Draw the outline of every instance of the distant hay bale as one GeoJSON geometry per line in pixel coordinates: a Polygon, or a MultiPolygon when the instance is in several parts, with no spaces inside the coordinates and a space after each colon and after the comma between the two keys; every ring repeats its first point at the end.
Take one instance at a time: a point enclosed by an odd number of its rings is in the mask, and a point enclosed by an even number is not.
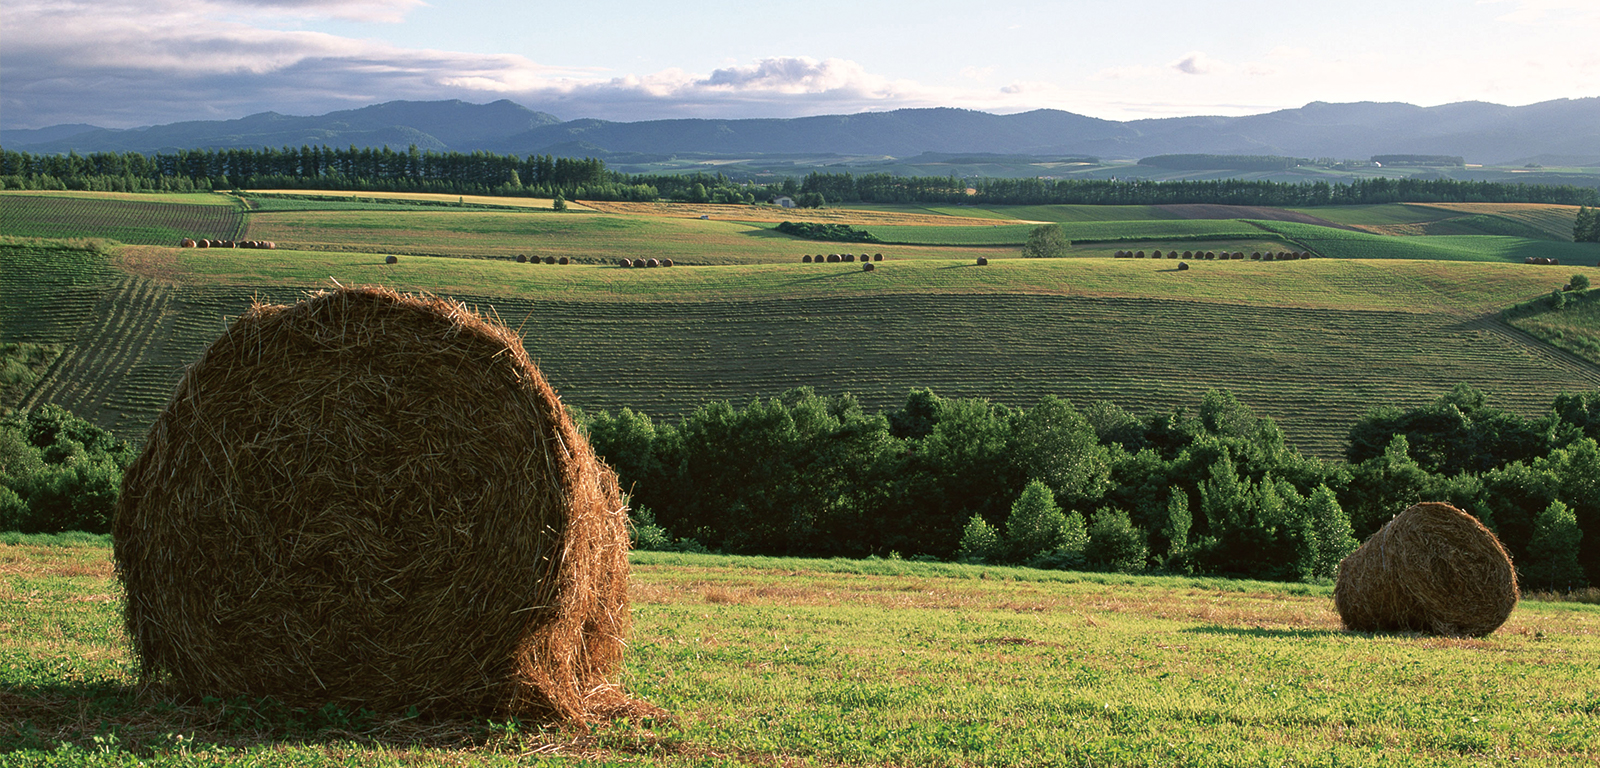
{"type": "Polygon", "coordinates": [[[1334,596],[1337,609],[1346,628],[1352,631],[1415,631],[1452,636],[1484,636],[1503,625],[1520,596],[1511,560],[1495,535],[1472,516],[1446,503],[1426,502],[1412,506],[1388,522],[1340,564],[1334,596]]]}
{"type": "Polygon", "coordinates": [[[982,266],[988,265],[989,261],[986,257],[978,257],[976,261],[977,265],[982,266]]]}
{"type": "Polygon", "coordinates": [[[517,263],[526,263],[528,259],[527,255],[522,254],[518,254],[515,259],[517,263]]]}
{"type": "Polygon", "coordinates": [[[645,266],[649,268],[655,268],[660,266],[660,262],[656,258],[651,258],[646,261],[645,266]]]}
{"type": "Polygon", "coordinates": [[[1190,265],[1186,262],[1180,262],[1177,268],[1180,271],[1186,271],[1190,269],[1190,265]]]}
{"type": "Polygon", "coordinates": [[[840,263],[840,256],[837,254],[828,254],[827,259],[826,258],[827,263],[840,263]]]}
{"type": "Polygon", "coordinates": [[[851,263],[855,262],[856,258],[855,254],[843,254],[841,259],[845,262],[851,263]]]}
{"type": "Polygon", "coordinates": [[[560,265],[569,265],[570,261],[569,257],[563,256],[556,261],[560,265]]]}
{"type": "Polygon", "coordinates": [[[385,257],[385,263],[390,265],[395,264],[399,261],[396,255],[389,255],[385,257]]]}
{"type": "Polygon", "coordinates": [[[674,266],[673,260],[669,258],[661,259],[661,267],[670,267],[674,266]]]}
{"type": "Polygon", "coordinates": [[[1206,251],[1204,257],[1205,259],[1210,260],[1215,260],[1216,256],[1215,252],[1206,251]]]}
{"type": "Polygon", "coordinates": [[[278,247],[274,241],[266,241],[263,246],[266,249],[275,249],[278,247]]]}
{"type": "Polygon", "coordinates": [[[196,247],[196,241],[190,238],[184,237],[180,242],[180,248],[191,248],[196,247]]]}
{"type": "Polygon", "coordinates": [[[865,261],[863,264],[863,271],[870,272],[875,271],[875,265],[869,261],[865,261]]]}
{"type": "Polygon", "coordinates": [[[631,260],[626,258],[620,258],[617,263],[618,266],[624,268],[631,268],[632,264],[631,260]]]}
{"type": "Polygon", "coordinates": [[[882,253],[875,253],[873,256],[873,261],[877,262],[881,262],[884,258],[882,253]]]}
{"type": "Polygon", "coordinates": [[[1186,251],[1182,254],[1184,259],[1190,259],[1194,257],[1194,252],[1190,251],[1186,251]]]}
{"type": "Polygon", "coordinates": [[[808,254],[802,257],[802,263],[808,263],[806,264],[812,263],[812,256],[808,254]]]}
{"type": "Polygon", "coordinates": [[[551,265],[556,264],[556,258],[552,256],[546,256],[543,260],[544,264],[551,265]]]}
{"type": "Polygon", "coordinates": [[[1163,252],[1159,250],[1156,250],[1152,252],[1151,258],[1155,259],[1159,259],[1164,258],[1163,252]]]}
{"type": "Polygon", "coordinates": [[[1144,251],[1140,250],[1135,253],[1135,258],[1141,259],[1147,257],[1144,251]]]}
{"type": "Polygon", "coordinates": [[[271,697],[291,707],[337,706],[450,717],[523,716],[592,720],[641,713],[649,706],[628,700],[616,682],[630,620],[627,593],[627,517],[614,474],[595,455],[513,332],[450,300],[367,288],[320,292],[293,306],[253,305],[189,368],[124,479],[113,530],[116,572],[125,592],[124,620],[145,680],[184,697],[271,697]]]}
{"type": "Polygon", "coordinates": [[[1555,258],[1549,258],[1546,262],[1550,265],[1560,265],[1559,259],[1555,258]]]}
{"type": "Polygon", "coordinates": [[[1253,252],[1249,257],[1253,260],[1261,260],[1261,252],[1253,252]]]}

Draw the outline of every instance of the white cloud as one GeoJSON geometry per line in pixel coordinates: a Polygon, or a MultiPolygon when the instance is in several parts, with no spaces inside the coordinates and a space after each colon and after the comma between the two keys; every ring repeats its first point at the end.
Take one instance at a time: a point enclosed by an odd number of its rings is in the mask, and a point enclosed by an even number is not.
{"type": "Polygon", "coordinates": [[[1515,5],[1514,9],[1497,18],[1497,21],[1529,25],[1540,24],[1554,17],[1564,17],[1568,21],[1576,21],[1592,23],[1600,23],[1600,4],[1592,0],[1478,0],[1480,5],[1515,5]]]}

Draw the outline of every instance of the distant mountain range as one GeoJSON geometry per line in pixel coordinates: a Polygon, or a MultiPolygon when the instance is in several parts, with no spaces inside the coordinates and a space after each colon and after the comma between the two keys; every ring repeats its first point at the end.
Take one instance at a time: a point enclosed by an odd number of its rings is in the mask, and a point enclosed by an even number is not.
{"type": "Polygon", "coordinates": [[[1555,100],[1518,108],[1471,101],[1426,108],[1400,103],[1312,103],[1300,108],[1244,117],[1184,117],[1117,122],[1048,109],[1004,116],[950,107],[783,119],[685,119],[621,122],[587,119],[564,121],[506,100],[480,105],[458,101],[394,102],[304,118],[265,112],[236,120],[184,122],[121,131],[76,124],[26,130],[0,130],[0,147],[37,153],[246,148],[316,145],[406,148],[413,144],[424,150],[577,156],[650,155],[764,156],[825,154],[903,158],[931,153],[965,153],[1048,157],[1085,156],[1107,159],[1134,159],[1158,154],[1199,153],[1364,159],[1379,154],[1454,155],[1471,163],[1600,166],[1600,99],[1596,98],[1555,100]]]}

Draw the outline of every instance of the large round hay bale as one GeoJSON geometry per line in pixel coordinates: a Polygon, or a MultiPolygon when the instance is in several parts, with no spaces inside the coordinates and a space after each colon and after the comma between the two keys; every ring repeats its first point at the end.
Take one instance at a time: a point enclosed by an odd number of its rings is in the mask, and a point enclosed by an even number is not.
{"type": "Polygon", "coordinates": [[[1426,502],[1412,506],[1388,522],[1340,564],[1334,596],[1337,609],[1346,628],[1353,631],[1416,631],[1452,636],[1484,636],[1502,626],[1520,597],[1511,560],[1495,535],[1472,516],[1446,503],[1426,502]]]}
{"type": "Polygon", "coordinates": [[[385,263],[390,265],[397,264],[398,260],[397,256],[393,255],[389,255],[385,257],[385,263]]]}
{"type": "Polygon", "coordinates": [[[674,266],[673,260],[669,258],[661,259],[661,267],[670,267],[674,266]]]}
{"type": "Polygon", "coordinates": [[[387,713],[416,709],[442,716],[527,716],[589,719],[638,712],[615,683],[629,621],[626,514],[613,472],[598,461],[514,333],[449,300],[369,288],[321,292],[293,306],[254,305],[189,368],[125,477],[114,526],[115,569],[125,591],[125,623],[146,681],[166,685],[180,697],[269,697],[295,707],[364,707],[387,713]]]}
{"type": "Polygon", "coordinates": [[[978,257],[976,261],[978,266],[984,266],[988,265],[989,261],[986,257],[978,257]]]}
{"type": "Polygon", "coordinates": [[[802,259],[802,263],[806,263],[807,264],[812,263],[812,256],[808,254],[809,255],[804,255],[802,259]]]}
{"type": "Polygon", "coordinates": [[[866,261],[863,265],[863,271],[871,272],[875,270],[875,266],[871,261],[866,261]]]}
{"type": "Polygon", "coordinates": [[[518,254],[515,258],[517,263],[527,263],[528,257],[524,254],[518,254]]]}

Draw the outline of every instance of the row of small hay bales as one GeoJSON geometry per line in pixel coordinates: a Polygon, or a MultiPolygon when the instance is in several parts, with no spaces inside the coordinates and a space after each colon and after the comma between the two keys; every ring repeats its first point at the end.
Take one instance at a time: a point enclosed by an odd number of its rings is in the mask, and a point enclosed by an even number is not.
{"type": "Polygon", "coordinates": [[[1560,261],[1555,258],[1529,256],[1524,259],[1524,264],[1541,265],[1559,265],[1560,261]]]}
{"type": "MultiPolygon", "coordinates": [[[[1244,260],[1247,254],[1240,252],[1185,251],[1181,253],[1175,250],[1164,253],[1158,249],[1149,254],[1148,258],[1156,259],[1223,260],[1244,260]]],[[[1254,252],[1248,255],[1249,260],[1266,261],[1289,261],[1313,258],[1312,252],[1254,252]]],[[[1120,250],[1115,252],[1114,258],[1131,258],[1140,259],[1147,258],[1146,251],[1128,251],[1120,250]]]]}
{"type": "Polygon", "coordinates": [[[193,238],[183,238],[180,242],[180,248],[235,248],[258,249],[276,249],[276,243],[271,241],[246,240],[240,241],[219,239],[193,238]]]}
{"type": "Polygon", "coordinates": [[[566,256],[559,257],[549,256],[541,258],[537,256],[530,257],[523,254],[518,254],[515,258],[516,263],[527,263],[536,264],[567,265],[574,262],[566,256]]]}
{"type": "Polygon", "coordinates": [[[802,255],[802,263],[852,263],[859,260],[863,262],[870,261],[884,261],[883,253],[871,254],[832,254],[802,255]]]}
{"type": "Polygon", "coordinates": [[[617,261],[617,266],[624,268],[645,268],[668,267],[674,266],[674,262],[670,259],[643,258],[633,259],[622,258],[617,261]]]}

